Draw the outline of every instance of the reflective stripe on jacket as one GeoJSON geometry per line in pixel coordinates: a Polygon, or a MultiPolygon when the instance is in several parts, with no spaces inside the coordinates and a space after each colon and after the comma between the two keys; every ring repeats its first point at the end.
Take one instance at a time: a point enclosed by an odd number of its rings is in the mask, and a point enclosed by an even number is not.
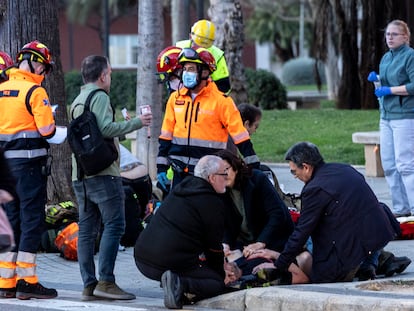
{"type": "Polygon", "coordinates": [[[0,143],[5,150],[5,156],[8,158],[31,158],[46,155],[49,146],[45,138],[49,138],[53,136],[55,132],[55,124],[53,115],[46,90],[42,87],[38,87],[31,92],[26,106],[26,95],[33,86],[40,85],[43,80],[43,76],[38,75],[17,69],[12,69],[10,73],[9,80],[0,84],[0,143]]]}
{"type": "Polygon", "coordinates": [[[236,145],[246,145],[245,150],[241,151],[244,157],[254,156],[258,161],[251,144],[249,134],[243,125],[239,111],[231,98],[223,95],[217,88],[216,84],[209,81],[206,87],[201,90],[193,101],[187,89],[183,88],[171,94],[167,104],[164,118],[159,138],[160,146],[159,154],[157,160],[157,164],[168,165],[168,155],[172,158],[178,159],[187,164],[194,165],[202,156],[215,153],[219,150],[226,148],[229,134],[232,137],[236,145]]]}

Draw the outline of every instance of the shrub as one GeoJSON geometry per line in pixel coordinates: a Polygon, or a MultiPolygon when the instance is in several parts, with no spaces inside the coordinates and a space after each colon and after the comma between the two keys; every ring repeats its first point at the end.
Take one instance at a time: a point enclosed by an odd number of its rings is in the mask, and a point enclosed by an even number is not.
{"type": "MultiPolygon", "coordinates": [[[[113,71],[111,77],[111,86],[110,97],[112,105],[118,109],[122,109],[124,107],[131,111],[135,111],[136,101],[136,71],[113,71]]],[[[80,88],[83,84],[82,80],[81,75],[78,71],[73,71],[65,74],[66,102],[69,106],[80,92],[80,88]]]]}
{"type": "Polygon", "coordinates": [[[79,93],[80,92],[80,88],[83,84],[83,83],[81,75],[79,71],[71,71],[67,73],[64,75],[65,83],[66,105],[70,105],[79,93]]]}
{"type": "Polygon", "coordinates": [[[249,104],[250,103],[265,110],[276,109],[287,109],[287,99],[286,90],[284,86],[276,76],[271,72],[262,69],[254,70],[250,68],[246,68],[245,73],[246,71],[247,88],[249,104]]]}
{"type": "MultiPolygon", "coordinates": [[[[287,61],[283,66],[282,71],[282,82],[286,85],[312,85],[316,84],[315,73],[315,59],[307,57],[302,58],[298,58],[287,61]]],[[[323,85],[326,81],[324,70],[324,66],[322,63],[318,63],[318,71],[323,85]]]]}
{"type": "Polygon", "coordinates": [[[137,73],[134,69],[134,71],[113,71],[112,74],[111,90],[110,94],[111,102],[114,106],[120,109],[126,107],[130,111],[135,111],[136,107],[136,99],[137,77],[137,73]]]}

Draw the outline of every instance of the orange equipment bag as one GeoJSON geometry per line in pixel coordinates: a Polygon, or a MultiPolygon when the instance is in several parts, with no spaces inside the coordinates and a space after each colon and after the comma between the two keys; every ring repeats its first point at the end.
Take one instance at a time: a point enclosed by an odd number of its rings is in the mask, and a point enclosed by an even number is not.
{"type": "Polygon", "coordinates": [[[79,230],[77,222],[73,222],[60,231],[55,240],[55,244],[57,248],[60,252],[62,257],[66,259],[76,261],[77,259],[78,234],[79,230]]]}

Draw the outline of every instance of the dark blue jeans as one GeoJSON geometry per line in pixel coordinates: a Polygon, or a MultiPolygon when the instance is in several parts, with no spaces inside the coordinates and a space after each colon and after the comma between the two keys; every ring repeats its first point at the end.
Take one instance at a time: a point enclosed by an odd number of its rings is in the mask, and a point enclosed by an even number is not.
{"type": "Polygon", "coordinates": [[[382,250],[377,250],[379,251],[374,251],[361,263],[360,268],[361,270],[366,269],[370,266],[373,266],[376,270],[378,267],[379,258],[381,251],[382,250]]]}
{"type": "Polygon", "coordinates": [[[13,251],[18,250],[31,253],[36,253],[40,245],[41,236],[45,229],[45,205],[47,201],[47,177],[42,172],[42,167],[47,162],[45,157],[33,159],[7,159],[12,174],[16,180],[16,191],[19,197],[5,205],[5,209],[10,222],[13,228],[16,243],[16,247],[13,251]]]}
{"type": "Polygon", "coordinates": [[[102,223],[103,229],[99,247],[99,257],[98,272],[100,281],[115,282],[115,277],[113,272],[118,251],[120,239],[124,232],[125,228],[125,211],[124,207],[125,195],[122,185],[121,177],[109,176],[95,176],[95,177],[73,182],[74,191],[77,198],[79,211],[78,259],[82,278],[85,287],[97,282],[94,258],[96,240],[102,223]]]}

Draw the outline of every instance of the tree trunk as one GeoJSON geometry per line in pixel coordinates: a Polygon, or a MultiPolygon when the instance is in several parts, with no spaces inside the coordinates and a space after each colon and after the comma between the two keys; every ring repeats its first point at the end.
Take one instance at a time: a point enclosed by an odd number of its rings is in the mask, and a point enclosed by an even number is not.
{"type": "Polygon", "coordinates": [[[363,0],[361,2],[362,7],[361,36],[361,43],[362,41],[361,52],[360,71],[361,77],[361,105],[363,109],[371,109],[378,108],[378,100],[374,93],[374,87],[372,83],[366,80],[369,72],[374,71],[378,72],[381,58],[385,51],[385,47],[384,34],[382,30],[391,19],[393,0],[379,0],[375,1],[363,0]]]}
{"type": "MultiPolygon", "coordinates": [[[[2,39],[0,43],[0,49],[10,53],[14,57],[23,45],[36,39],[48,46],[52,54],[52,58],[55,63],[51,74],[47,75],[43,84],[47,91],[52,104],[59,104],[55,119],[57,125],[68,125],[68,120],[65,99],[64,76],[60,59],[60,44],[58,24],[57,0],[7,0],[0,2],[0,9],[5,10],[5,14],[0,14],[0,36],[2,39]]],[[[66,143],[59,145],[51,145],[51,153],[54,160],[52,166],[52,173],[48,180],[48,202],[55,203],[62,201],[75,199],[71,184],[71,153],[68,144],[66,143]]]]}
{"type": "Polygon", "coordinates": [[[360,96],[360,92],[361,88],[359,74],[359,64],[358,59],[359,55],[357,35],[358,31],[357,4],[357,0],[335,0],[335,5],[336,15],[340,31],[339,36],[340,41],[339,46],[343,60],[342,73],[342,77],[338,94],[337,108],[342,109],[361,109],[360,96]]]}
{"type": "Polygon", "coordinates": [[[246,80],[244,66],[242,62],[242,56],[244,41],[244,28],[243,19],[240,2],[236,0],[210,0],[210,7],[208,11],[208,14],[211,20],[216,26],[216,32],[215,45],[223,50],[224,50],[227,63],[230,74],[230,79],[232,90],[230,94],[236,104],[247,103],[246,80]]]}
{"type": "Polygon", "coordinates": [[[153,113],[153,119],[150,128],[150,138],[147,137],[148,129],[144,128],[138,131],[137,140],[137,153],[138,157],[148,168],[150,175],[153,180],[156,178],[156,158],[158,151],[158,139],[162,122],[162,85],[158,84],[154,76],[157,55],[163,49],[163,24],[162,5],[161,0],[140,0],[138,11],[138,58],[137,81],[137,97],[136,110],[139,114],[139,106],[144,105],[150,105],[153,113]]]}
{"type": "Polygon", "coordinates": [[[172,41],[171,45],[175,45],[176,42],[182,40],[188,39],[190,30],[186,24],[181,21],[185,20],[184,16],[186,13],[186,9],[184,6],[184,2],[181,0],[171,0],[171,10],[172,32],[172,41]]]}
{"type": "Polygon", "coordinates": [[[328,99],[336,101],[338,94],[340,79],[340,75],[338,65],[338,61],[337,34],[337,29],[334,16],[334,10],[330,2],[325,0],[308,0],[312,10],[312,17],[314,25],[314,40],[313,53],[315,57],[323,62],[325,66],[325,72],[327,87],[328,99]]]}

